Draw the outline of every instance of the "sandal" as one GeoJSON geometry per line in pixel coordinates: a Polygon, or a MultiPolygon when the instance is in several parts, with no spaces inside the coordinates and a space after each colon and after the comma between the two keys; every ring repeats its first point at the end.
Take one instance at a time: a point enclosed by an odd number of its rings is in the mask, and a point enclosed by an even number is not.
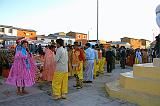
{"type": "Polygon", "coordinates": [[[16,94],[22,96],[24,94],[20,91],[17,91],[16,94]]]}
{"type": "Polygon", "coordinates": [[[22,94],[28,94],[28,93],[25,89],[24,91],[23,89],[22,94]]]}
{"type": "Polygon", "coordinates": [[[54,101],[55,100],[57,100],[61,99],[61,96],[53,96],[54,101]]]}
{"type": "Polygon", "coordinates": [[[60,97],[63,99],[67,99],[66,95],[64,94],[60,97]]]}

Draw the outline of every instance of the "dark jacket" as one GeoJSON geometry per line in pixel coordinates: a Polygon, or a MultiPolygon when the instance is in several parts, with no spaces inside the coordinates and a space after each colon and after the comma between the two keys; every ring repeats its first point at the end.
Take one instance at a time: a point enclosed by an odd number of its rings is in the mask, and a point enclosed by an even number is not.
{"type": "Polygon", "coordinates": [[[109,50],[110,51],[106,51],[106,61],[112,61],[114,57],[115,57],[114,52],[109,50]]]}

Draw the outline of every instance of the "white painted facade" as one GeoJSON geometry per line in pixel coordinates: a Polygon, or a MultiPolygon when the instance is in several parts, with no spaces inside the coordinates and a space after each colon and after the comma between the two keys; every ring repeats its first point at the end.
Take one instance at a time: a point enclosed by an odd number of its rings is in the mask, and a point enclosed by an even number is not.
{"type": "MultiPolygon", "coordinates": [[[[70,38],[60,37],[61,36],[57,37],[57,39],[61,39],[60,38],[64,40],[64,44],[65,46],[69,44],[73,45],[75,41],[75,38],[70,38]]],[[[56,41],[57,40],[53,38],[43,37],[38,37],[37,35],[37,41],[43,41],[45,43],[49,43],[54,40],[55,43],[56,41]]]]}
{"type": "Polygon", "coordinates": [[[44,42],[49,43],[53,40],[51,39],[46,38],[45,37],[44,42]]]}
{"type": "Polygon", "coordinates": [[[75,41],[75,39],[73,38],[60,38],[64,40],[64,44],[65,46],[69,44],[73,45],[75,41]]]}
{"type": "Polygon", "coordinates": [[[109,45],[117,47],[118,45],[119,47],[124,46],[126,48],[131,48],[131,45],[129,43],[125,42],[113,42],[109,45]]]}
{"type": "Polygon", "coordinates": [[[0,34],[5,34],[9,36],[17,36],[17,29],[11,28],[13,27],[8,28],[4,27],[0,27],[0,29],[4,29],[4,32],[0,30],[0,34]],[[9,31],[12,30],[11,32],[9,31]]]}
{"type": "Polygon", "coordinates": [[[151,43],[152,42],[147,40],[146,43],[146,48],[149,48],[151,43]]]}

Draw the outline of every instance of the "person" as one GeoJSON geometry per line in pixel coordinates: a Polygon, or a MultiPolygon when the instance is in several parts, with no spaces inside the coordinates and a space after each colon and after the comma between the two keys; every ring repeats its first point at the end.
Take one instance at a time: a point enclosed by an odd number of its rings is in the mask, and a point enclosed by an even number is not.
{"type": "Polygon", "coordinates": [[[98,74],[98,67],[99,69],[98,64],[98,50],[94,47],[96,46],[92,45],[92,49],[93,49],[95,54],[94,63],[94,80],[98,74]]]}
{"type": "Polygon", "coordinates": [[[58,99],[65,99],[66,97],[67,92],[68,94],[68,54],[66,49],[64,47],[63,49],[64,41],[65,40],[59,39],[56,40],[57,45],[57,49],[55,58],[56,64],[56,69],[54,75],[54,77],[52,81],[53,98],[53,99],[57,100],[58,99]]]}
{"type": "Polygon", "coordinates": [[[129,62],[129,66],[132,66],[132,68],[135,62],[135,54],[134,49],[131,49],[130,58],[129,62]]]}
{"type": "Polygon", "coordinates": [[[160,58],[160,34],[154,38],[156,38],[156,43],[154,47],[154,51],[155,51],[156,58],[160,58]]]}
{"type": "Polygon", "coordinates": [[[33,44],[29,44],[29,49],[32,54],[34,53],[34,45],[33,44]]]}
{"type": "Polygon", "coordinates": [[[156,53],[154,49],[155,48],[152,48],[151,52],[151,56],[152,60],[151,58],[152,61],[150,62],[153,62],[153,59],[156,58],[156,53]]]}
{"type": "Polygon", "coordinates": [[[110,73],[112,72],[113,66],[113,59],[115,58],[115,54],[114,53],[111,49],[110,47],[106,52],[106,56],[107,66],[107,72],[110,73]]]}
{"type": "Polygon", "coordinates": [[[135,58],[136,62],[135,60],[136,64],[141,64],[142,62],[142,55],[139,48],[136,50],[136,54],[135,58]]]}
{"type": "Polygon", "coordinates": [[[16,40],[16,45],[14,50],[14,54],[15,56],[16,52],[21,50],[22,45],[21,44],[21,40],[16,40]]]}
{"type": "Polygon", "coordinates": [[[114,56],[112,60],[112,69],[115,69],[115,65],[116,57],[116,47],[114,46],[111,47],[112,53],[114,53],[114,56]]]}
{"type": "MultiPolygon", "coordinates": [[[[156,58],[160,58],[160,34],[157,34],[159,35],[155,37],[156,39],[156,43],[154,49],[156,54],[156,58]]],[[[156,11],[156,21],[159,28],[160,28],[160,3],[156,8],[155,13],[156,11]]]]}
{"type": "Polygon", "coordinates": [[[37,52],[41,55],[43,55],[44,54],[43,49],[41,45],[42,44],[39,44],[37,49],[36,52],[37,54],[37,52]]]}
{"type": "Polygon", "coordinates": [[[142,49],[142,63],[147,63],[148,61],[148,56],[147,49],[142,49]]]}
{"type": "Polygon", "coordinates": [[[101,63],[102,57],[102,52],[99,47],[98,45],[96,48],[98,51],[98,69],[97,76],[99,76],[101,63]]]}
{"type": "Polygon", "coordinates": [[[94,51],[95,50],[91,49],[90,45],[91,47],[90,43],[86,43],[85,45],[86,51],[85,49],[86,57],[86,66],[84,72],[84,81],[82,82],[87,83],[92,83],[93,79],[94,66],[94,62],[95,56],[94,51]]]}
{"type": "Polygon", "coordinates": [[[79,48],[78,42],[74,42],[74,49],[72,51],[72,63],[71,61],[72,65],[73,71],[75,71],[74,77],[76,78],[76,85],[73,87],[77,87],[77,89],[79,89],[83,87],[83,64],[85,60],[85,59],[82,49],[79,48]]]}
{"type": "Polygon", "coordinates": [[[21,46],[22,44],[21,48],[17,49],[14,59],[13,65],[12,66],[8,77],[6,81],[6,83],[12,85],[17,86],[17,94],[20,95],[26,94],[29,93],[25,90],[25,86],[26,87],[32,86],[35,82],[35,76],[36,66],[32,56],[33,55],[29,53],[28,46],[28,42],[26,41],[22,41],[21,46]]]}
{"type": "Polygon", "coordinates": [[[53,79],[53,77],[56,65],[55,62],[55,56],[54,52],[55,46],[54,45],[50,45],[48,50],[47,48],[45,53],[44,60],[44,68],[42,74],[42,76],[43,80],[51,82],[53,79]]]}
{"type": "Polygon", "coordinates": [[[156,14],[156,21],[159,28],[160,28],[160,3],[156,8],[155,12],[156,14]]]}
{"type": "Polygon", "coordinates": [[[0,76],[2,76],[2,72],[3,64],[2,57],[2,53],[0,53],[0,76]]]}
{"type": "Polygon", "coordinates": [[[74,72],[72,69],[72,62],[71,64],[72,60],[72,51],[73,49],[71,44],[70,43],[67,47],[69,48],[67,48],[68,54],[68,72],[69,76],[73,77],[75,73],[74,72]]]}
{"type": "Polygon", "coordinates": [[[105,58],[106,56],[105,57],[106,53],[106,49],[105,51],[103,44],[99,44],[101,45],[99,46],[102,52],[102,58],[100,63],[101,63],[99,72],[102,74],[104,73],[105,58]]]}
{"type": "Polygon", "coordinates": [[[49,48],[49,44],[48,46],[47,44],[43,50],[44,53],[48,52],[49,48]]]}
{"type": "Polygon", "coordinates": [[[126,59],[126,50],[124,46],[121,46],[120,53],[120,65],[122,69],[125,69],[126,59]]]}

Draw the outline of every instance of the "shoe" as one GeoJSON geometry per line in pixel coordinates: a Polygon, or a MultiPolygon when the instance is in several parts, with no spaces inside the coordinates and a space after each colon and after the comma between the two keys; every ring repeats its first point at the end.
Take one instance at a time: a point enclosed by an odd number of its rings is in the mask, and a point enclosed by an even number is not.
{"type": "Polygon", "coordinates": [[[28,93],[25,89],[24,91],[23,89],[22,94],[28,94],[28,93]]]}
{"type": "Polygon", "coordinates": [[[92,83],[92,81],[88,81],[87,83],[92,83]]]}
{"type": "Polygon", "coordinates": [[[73,87],[78,87],[80,85],[75,84],[77,85],[73,85],[73,87]]]}
{"type": "Polygon", "coordinates": [[[66,95],[64,94],[60,97],[63,99],[67,99],[66,95]]]}
{"type": "Polygon", "coordinates": [[[95,76],[98,77],[100,75],[98,74],[95,76]]]}
{"type": "Polygon", "coordinates": [[[83,81],[83,83],[90,83],[90,81],[83,81]]]}
{"type": "Polygon", "coordinates": [[[107,76],[110,76],[111,74],[112,73],[107,73],[107,76]]]}
{"type": "Polygon", "coordinates": [[[83,81],[83,83],[87,83],[87,81],[83,81]]]}
{"type": "Polygon", "coordinates": [[[16,94],[22,96],[23,96],[23,93],[20,91],[16,91],[16,94]]]}
{"type": "Polygon", "coordinates": [[[83,81],[83,83],[92,83],[92,81],[83,81]]]}
{"type": "Polygon", "coordinates": [[[77,89],[81,89],[83,87],[81,86],[77,86],[77,89]]]}
{"type": "Polygon", "coordinates": [[[55,100],[57,100],[61,99],[61,96],[53,96],[54,101],[55,100]]]}

